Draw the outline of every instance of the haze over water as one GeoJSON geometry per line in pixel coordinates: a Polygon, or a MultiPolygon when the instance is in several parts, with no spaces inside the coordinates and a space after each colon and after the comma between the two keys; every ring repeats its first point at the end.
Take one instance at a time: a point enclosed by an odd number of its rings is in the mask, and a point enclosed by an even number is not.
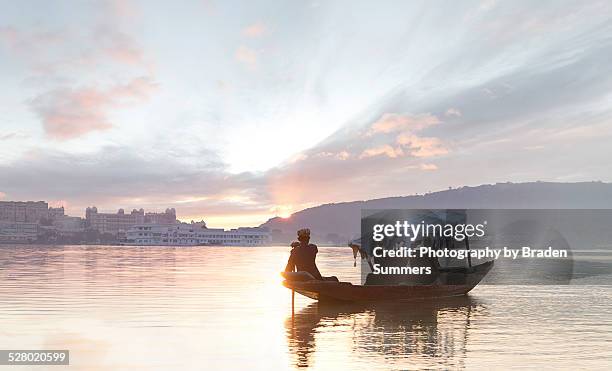
{"type": "MultiPolygon", "coordinates": [[[[296,294],[295,316],[292,320],[290,291],[282,287],[279,272],[284,268],[289,248],[176,247],[40,246],[4,246],[0,251],[0,349],[70,349],[71,370],[117,369],[121,370],[216,369],[284,369],[308,366],[317,369],[495,368],[524,367],[551,369],[607,369],[612,362],[612,316],[610,310],[612,287],[607,286],[610,276],[589,277],[588,285],[506,286],[480,285],[467,297],[448,300],[402,304],[322,306],[296,294]]],[[[317,261],[324,275],[337,275],[341,280],[360,283],[359,267],[354,268],[350,248],[321,248],[317,261]]],[[[66,366],[52,366],[58,370],[66,366]]]]}

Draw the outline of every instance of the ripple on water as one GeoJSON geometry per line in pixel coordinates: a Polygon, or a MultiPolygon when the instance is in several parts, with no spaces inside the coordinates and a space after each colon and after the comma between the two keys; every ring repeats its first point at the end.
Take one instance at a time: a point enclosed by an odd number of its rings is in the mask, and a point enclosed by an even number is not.
{"type": "MultiPolygon", "coordinates": [[[[571,368],[606,369],[612,362],[609,346],[612,342],[611,289],[606,286],[504,286],[480,285],[470,296],[453,300],[400,304],[323,306],[296,295],[295,316],[291,317],[290,292],[281,286],[278,272],[284,267],[288,253],[286,247],[248,248],[208,247],[181,248],[165,247],[146,248],[93,246],[40,247],[36,246],[0,246],[0,349],[30,348],[72,349],[73,369],[133,369],[137,364],[146,369],[177,369],[197,365],[218,369],[238,368],[281,369],[304,366],[334,369],[368,368],[373,369],[406,368],[506,368],[512,366],[567,369],[571,368]]],[[[319,264],[324,275],[337,275],[343,280],[359,283],[361,277],[347,248],[320,248],[319,264]]]]}

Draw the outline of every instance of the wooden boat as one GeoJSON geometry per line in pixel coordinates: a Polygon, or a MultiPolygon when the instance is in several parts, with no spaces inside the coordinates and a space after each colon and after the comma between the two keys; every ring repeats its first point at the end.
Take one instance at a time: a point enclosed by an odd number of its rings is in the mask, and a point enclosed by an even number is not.
{"type": "Polygon", "coordinates": [[[283,285],[306,297],[324,302],[334,301],[347,302],[399,301],[406,301],[436,298],[444,298],[465,295],[477,285],[493,266],[493,260],[467,268],[451,268],[441,269],[438,277],[434,284],[418,285],[356,285],[346,282],[335,282],[315,280],[303,280],[303,275],[297,279],[292,279],[292,275],[284,274],[285,279],[283,285]]]}

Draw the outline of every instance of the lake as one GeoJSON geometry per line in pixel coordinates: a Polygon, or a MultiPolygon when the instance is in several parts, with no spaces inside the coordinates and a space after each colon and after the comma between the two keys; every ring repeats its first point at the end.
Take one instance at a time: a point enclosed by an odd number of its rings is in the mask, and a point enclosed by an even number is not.
{"type": "MultiPolygon", "coordinates": [[[[306,367],[317,369],[505,369],[511,367],[528,367],[544,369],[608,369],[612,362],[612,289],[609,274],[585,277],[580,285],[479,285],[466,297],[440,301],[374,305],[322,305],[296,294],[295,314],[292,318],[290,291],[282,286],[279,274],[287,260],[289,247],[199,247],[37,246],[0,246],[0,349],[69,349],[71,366],[51,366],[55,370],[116,370],[287,369],[306,367]]],[[[321,248],[317,261],[324,275],[336,275],[343,281],[360,282],[359,263],[355,269],[350,248],[321,248]]],[[[597,254],[587,254],[581,261],[607,265],[610,260],[597,254]]]]}

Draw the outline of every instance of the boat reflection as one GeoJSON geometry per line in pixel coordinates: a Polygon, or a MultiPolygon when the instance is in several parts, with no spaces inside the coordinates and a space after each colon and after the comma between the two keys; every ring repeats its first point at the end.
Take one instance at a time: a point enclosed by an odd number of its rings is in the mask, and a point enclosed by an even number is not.
{"type": "MultiPolygon", "coordinates": [[[[285,321],[289,352],[294,358],[296,367],[311,367],[311,359],[317,348],[317,342],[327,336],[326,344],[335,344],[342,348],[349,344],[350,352],[406,362],[417,363],[429,363],[451,367],[462,367],[466,351],[470,322],[474,316],[486,314],[486,306],[469,295],[432,301],[421,301],[401,303],[353,304],[312,303],[285,321]],[[335,338],[339,336],[347,339],[335,338]]],[[[337,351],[347,351],[345,348],[337,351]]]]}

